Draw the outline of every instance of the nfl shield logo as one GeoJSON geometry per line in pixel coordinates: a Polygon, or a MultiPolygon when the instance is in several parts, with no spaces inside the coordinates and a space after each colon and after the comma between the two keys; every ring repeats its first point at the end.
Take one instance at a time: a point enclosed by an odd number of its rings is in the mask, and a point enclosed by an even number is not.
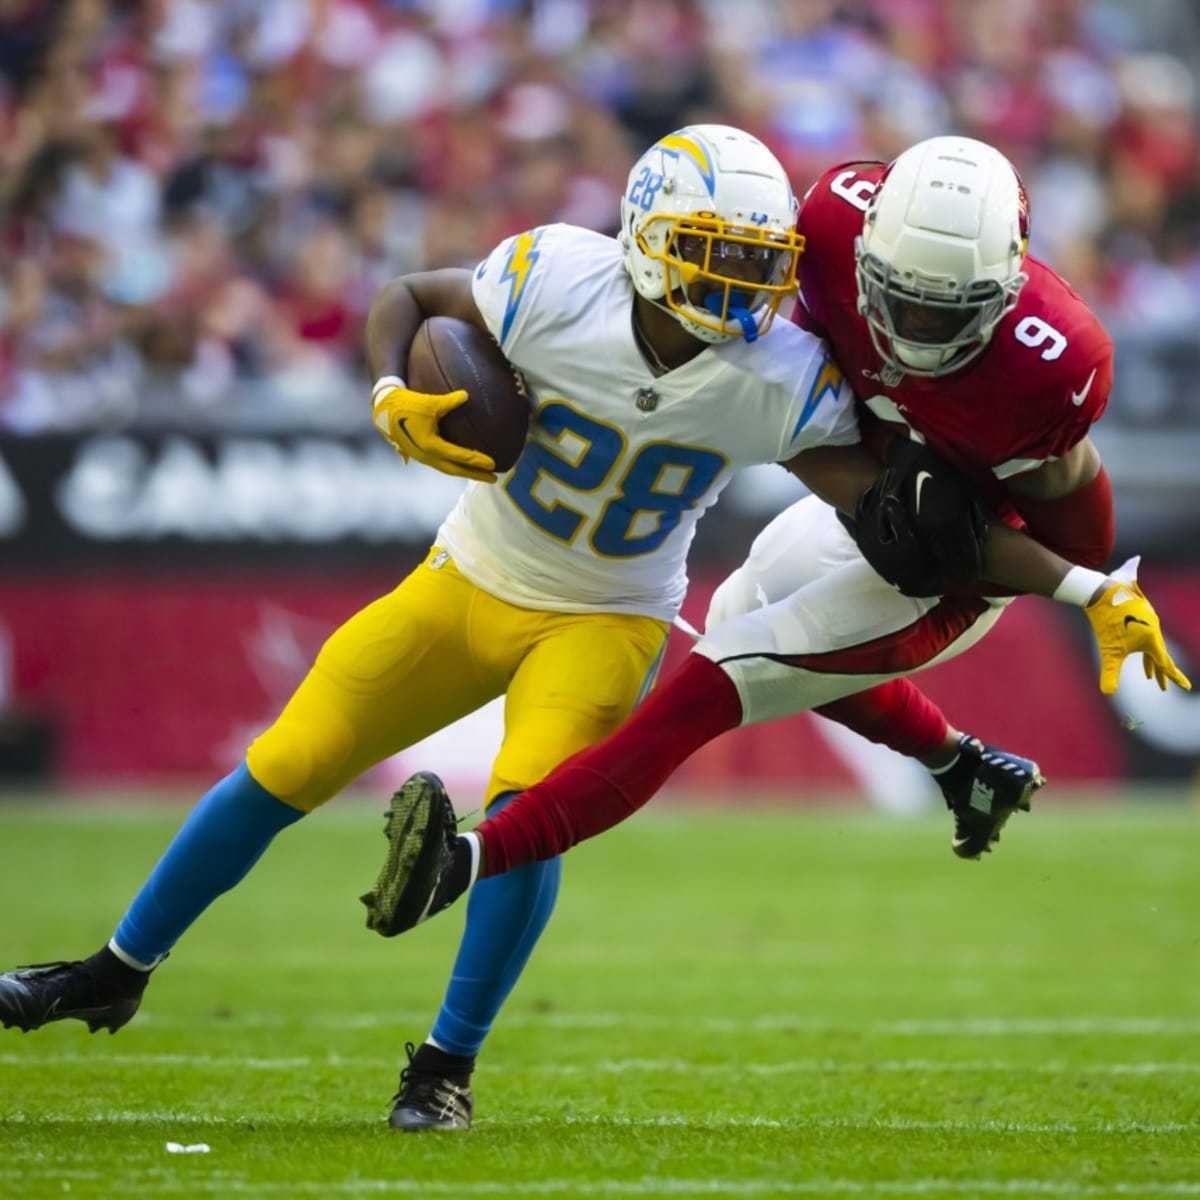
{"type": "Polygon", "coordinates": [[[643,412],[650,412],[655,410],[659,401],[659,397],[657,393],[654,389],[646,387],[638,390],[635,402],[638,409],[643,412]]]}

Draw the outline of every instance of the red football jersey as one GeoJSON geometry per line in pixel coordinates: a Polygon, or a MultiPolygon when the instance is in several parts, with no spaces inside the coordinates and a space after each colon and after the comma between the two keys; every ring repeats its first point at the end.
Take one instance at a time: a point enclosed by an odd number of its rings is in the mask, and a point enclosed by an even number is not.
{"type": "Polygon", "coordinates": [[[825,173],[808,192],[800,208],[798,227],[807,242],[798,264],[802,298],[792,319],[827,338],[858,399],[864,442],[879,454],[892,432],[906,424],[920,432],[933,449],[964,472],[996,512],[1011,514],[1004,479],[1062,455],[1079,441],[1105,409],[1112,382],[1112,342],[1100,322],[1066,282],[1037,259],[1027,257],[1022,268],[1028,276],[1015,307],[1000,321],[983,353],[960,371],[933,379],[905,375],[894,385],[885,381],[885,365],[873,347],[866,320],[858,314],[854,240],[860,235],[868,202],[884,171],[885,164],[856,162],[840,165],[825,173]]]}

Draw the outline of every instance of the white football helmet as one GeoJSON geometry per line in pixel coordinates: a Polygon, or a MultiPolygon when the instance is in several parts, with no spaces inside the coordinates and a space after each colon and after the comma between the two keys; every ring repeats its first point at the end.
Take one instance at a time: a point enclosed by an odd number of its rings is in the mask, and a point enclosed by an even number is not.
{"type": "Polygon", "coordinates": [[[966,137],[940,136],[916,144],[893,161],[870,200],[862,234],[855,243],[859,311],[866,319],[875,348],[889,366],[908,375],[932,377],[948,374],[968,364],[983,351],[1003,317],[1014,306],[1027,276],[1020,271],[1028,244],[1028,206],[1024,188],[1012,164],[994,147],[966,137]]]}
{"type": "Polygon", "coordinates": [[[632,169],[622,201],[620,242],[626,268],[638,293],[668,310],[694,337],[712,343],[740,336],[751,342],[768,328],[784,298],[797,292],[796,263],[804,239],[794,231],[798,205],[782,165],[762,142],[741,130],[725,125],[692,125],[664,137],[642,155],[632,169]]]}

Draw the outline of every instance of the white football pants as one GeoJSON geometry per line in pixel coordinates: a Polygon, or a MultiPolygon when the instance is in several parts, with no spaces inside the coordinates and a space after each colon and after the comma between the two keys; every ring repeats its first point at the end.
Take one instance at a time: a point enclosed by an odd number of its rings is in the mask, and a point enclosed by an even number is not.
{"type": "Polygon", "coordinates": [[[736,685],[743,705],[743,725],[753,724],[804,711],[891,679],[911,674],[961,654],[994,627],[1010,598],[910,598],[886,583],[864,559],[832,507],[811,495],[783,511],[755,539],[747,561],[718,586],[709,608],[705,633],[694,649],[720,664],[736,685]]]}

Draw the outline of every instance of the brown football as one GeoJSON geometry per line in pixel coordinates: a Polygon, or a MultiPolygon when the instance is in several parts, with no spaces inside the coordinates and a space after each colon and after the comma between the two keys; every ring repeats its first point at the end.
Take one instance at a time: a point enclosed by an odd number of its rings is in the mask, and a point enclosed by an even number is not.
{"type": "Polygon", "coordinates": [[[442,418],[438,428],[445,439],[461,446],[478,450],[493,458],[498,472],[508,471],[516,462],[524,448],[529,422],[529,404],[519,376],[490,335],[471,323],[454,318],[434,316],[421,323],[409,352],[406,380],[412,390],[436,395],[463,389],[469,394],[465,403],[442,418]]]}

